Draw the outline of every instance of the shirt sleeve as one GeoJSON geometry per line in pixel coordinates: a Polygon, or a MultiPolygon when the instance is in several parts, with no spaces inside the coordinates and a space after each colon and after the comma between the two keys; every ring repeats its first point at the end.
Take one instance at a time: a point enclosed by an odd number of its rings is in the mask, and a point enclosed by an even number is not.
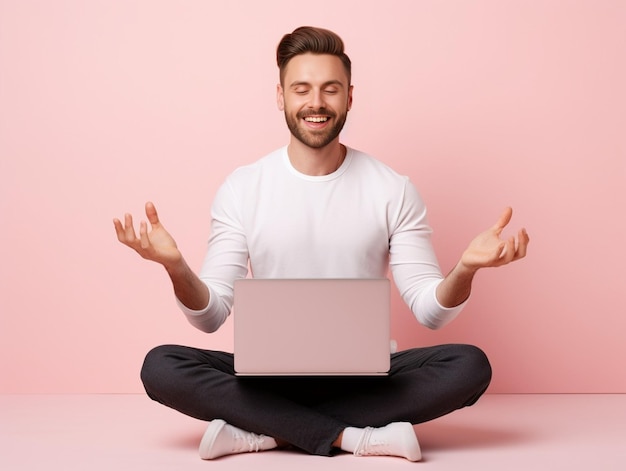
{"type": "Polygon", "coordinates": [[[427,221],[425,204],[408,177],[405,182],[403,197],[394,216],[390,240],[390,265],[394,280],[402,297],[420,323],[431,329],[438,329],[451,321],[461,312],[467,301],[458,306],[451,308],[444,308],[438,301],[436,295],[437,287],[443,278],[431,241],[432,230],[427,221]]]}
{"type": "Polygon", "coordinates": [[[203,262],[199,277],[208,286],[210,297],[208,306],[201,310],[191,310],[178,301],[179,306],[191,324],[195,327],[205,332],[214,332],[222,325],[231,312],[233,301],[233,285],[235,279],[246,277],[248,270],[248,252],[246,238],[240,220],[236,196],[228,180],[219,189],[213,202],[211,214],[211,234],[208,244],[207,252],[203,262]]]}

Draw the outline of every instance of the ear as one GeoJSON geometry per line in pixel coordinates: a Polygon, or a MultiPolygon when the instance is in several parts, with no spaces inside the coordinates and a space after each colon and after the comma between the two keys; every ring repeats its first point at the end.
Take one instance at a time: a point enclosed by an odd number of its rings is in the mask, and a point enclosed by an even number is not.
{"type": "Polygon", "coordinates": [[[353,92],[354,86],[352,85],[349,86],[348,94],[347,109],[349,111],[351,109],[353,101],[353,92]]]}
{"type": "Polygon", "coordinates": [[[284,111],[284,92],[282,87],[280,83],[277,86],[277,106],[280,111],[284,111]]]}

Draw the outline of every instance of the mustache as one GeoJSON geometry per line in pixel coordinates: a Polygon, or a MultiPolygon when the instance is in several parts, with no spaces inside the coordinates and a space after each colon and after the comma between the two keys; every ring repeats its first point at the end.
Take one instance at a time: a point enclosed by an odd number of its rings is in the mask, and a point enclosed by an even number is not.
{"type": "Polygon", "coordinates": [[[298,112],[296,116],[301,119],[311,116],[318,116],[322,115],[327,116],[334,118],[337,116],[336,113],[323,107],[316,110],[314,109],[309,109],[298,112]]]}

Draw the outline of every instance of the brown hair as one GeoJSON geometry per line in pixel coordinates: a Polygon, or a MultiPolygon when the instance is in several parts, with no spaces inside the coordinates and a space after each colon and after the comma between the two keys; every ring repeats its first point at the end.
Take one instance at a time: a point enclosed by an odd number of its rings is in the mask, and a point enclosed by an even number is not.
{"type": "Polygon", "coordinates": [[[344,44],[341,38],[335,33],[327,29],[305,26],[295,29],[292,33],[284,35],[279,44],[276,52],[277,62],[280,72],[280,82],[283,83],[284,75],[287,64],[295,56],[306,53],[323,54],[333,55],[340,58],[346,71],[349,85],[351,81],[351,63],[350,59],[344,51],[344,44]]]}

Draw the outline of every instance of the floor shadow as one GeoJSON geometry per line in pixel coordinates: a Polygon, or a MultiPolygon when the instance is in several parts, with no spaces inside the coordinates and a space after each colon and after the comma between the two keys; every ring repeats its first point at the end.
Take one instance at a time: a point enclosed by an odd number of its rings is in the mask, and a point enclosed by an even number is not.
{"type": "MultiPolygon", "coordinates": [[[[160,446],[170,448],[185,450],[197,450],[202,438],[203,432],[198,433],[197,431],[190,431],[184,434],[179,434],[175,436],[169,435],[160,439],[160,446]]],[[[276,450],[283,453],[298,454],[306,454],[301,450],[291,446],[284,446],[276,450]]]]}
{"type": "MultiPolygon", "coordinates": [[[[414,426],[417,435],[422,449],[434,451],[438,450],[485,449],[508,446],[536,441],[539,439],[538,434],[511,428],[499,428],[452,424],[433,421],[414,426]]],[[[160,445],[165,447],[192,450],[197,450],[204,430],[194,429],[183,433],[169,434],[163,434],[160,439],[160,445]]],[[[297,452],[294,448],[292,451],[297,452]]]]}
{"type": "Polygon", "coordinates": [[[526,431],[516,430],[512,428],[489,428],[477,426],[465,426],[461,425],[432,422],[424,424],[416,425],[415,429],[422,449],[427,450],[475,449],[501,447],[534,441],[538,438],[536,434],[531,434],[526,431]]]}
{"type": "Polygon", "coordinates": [[[188,433],[172,435],[163,436],[161,440],[161,446],[170,448],[174,448],[190,450],[197,450],[199,445],[202,438],[202,432],[194,431],[189,431],[188,433]]]}

